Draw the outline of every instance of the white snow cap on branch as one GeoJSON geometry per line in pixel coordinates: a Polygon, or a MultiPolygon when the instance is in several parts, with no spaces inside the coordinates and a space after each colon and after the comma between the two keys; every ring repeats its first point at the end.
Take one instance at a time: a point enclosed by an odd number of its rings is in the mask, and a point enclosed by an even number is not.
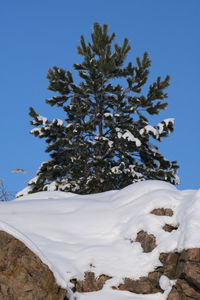
{"type": "Polygon", "coordinates": [[[51,123],[57,123],[58,126],[61,126],[65,123],[60,119],[56,118],[52,120],[54,121],[51,123]]]}
{"type": "Polygon", "coordinates": [[[42,121],[42,124],[45,125],[48,121],[48,119],[47,118],[40,115],[37,116],[38,121],[42,121]]]}
{"type": "Polygon", "coordinates": [[[39,137],[42,133],[41,128],[34,128],[31,130],[30,131],[31,134],[38,133],[39,137]]]}
{"type": "Polygon", "coordinates": [[[164,128],[164,126],[167,126],[168,128],[169,123],[173,123],[171,124],[174,125],[174,120],[176,119],[172,118],[167,118],[169,119],[164,119],[162,122],[158,123],[156,127],[158,128],[159,135],[160,134],[163,132],[164,128]]]}
{"type": "Polygon", "coordinates": [[[148,134],[151,133],[157,138],[158,138],[160,134],[164,131],[165,126],[168,127],[169,123],[172,123],[174,126],[174,118],[167,118],[169,119],[164,119],[163,121],[159,123],[155,126],[149,125],[147,125],[139,131],[140,135],[143,135],[144,133],[148,134]]]}
{"type": "Polygon", "coordinates": [[[119,138],[128,139],[126,140],[135,142],[136,146],[139,147],[141,146],[141,141],[137,138],[133,137],[135,136],[128,130],[125,130],[125,133],[121,134],[123,133],[121,133],[119,128],[116,128],[117,133],[118,137],[119,138]]]}
{"type": "Polygon", "coordinates": [[[145,132],[146,133],[148,134],[149,132],[153,133],[153,135],[157,136],[157,131],[154,127],[150,125],[147,125],[139,131],[142,136],[145,132]]]}

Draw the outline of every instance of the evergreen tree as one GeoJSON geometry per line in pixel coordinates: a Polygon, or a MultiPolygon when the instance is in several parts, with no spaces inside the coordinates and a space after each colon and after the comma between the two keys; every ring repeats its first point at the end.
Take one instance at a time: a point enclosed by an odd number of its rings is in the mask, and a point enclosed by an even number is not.
{"type": "Polygon", "coordinates": [[[29,182],[32,192],[47,190],[61,190],[86,194],[106,191],[113,189],[120,189],[132,183],[143,180],[150,179],[164,180],[176,185],[179,180],[177,174],[178,165],[176,161],[170,162],[158,151],[158,147],[152,144],[152,140],[160,141],[174,130],[173,119],[167,119],[154,126],[149,124],[148,116],[156,115],[167,106],[165,89],[169,86],[169,75],[163,80],[159,76],[154,83],[149,86],[146,96],[142,94],[142,89],[147,81],[151,62],[146,51],[141,59],[137,57],[135,66],[130,62],[124,66],[130,47],[128,39],[124,39],[122,46],[113,43],[116,33],[109,35],[107,25],[100,26],[98,23],[94,23],[91,41],[87,44],[82,35],[77,53],[83,57],[82,63],[74,65],[74,69],[79,72],[80,82],[76,85],[70,72],[56,66],[48,70],[49,90],[60,93],[45,101],[48,105],[60,107],[64,112],[66,117],[63,121],[59,119],[49,120],[36,113],[34,109],[30,107],[31,124],[36,126],[30,133],[46,140],[47,144],[46,152],[50,153],[51,160],[42,163],[37,173],[37,177],[29,182]]]}

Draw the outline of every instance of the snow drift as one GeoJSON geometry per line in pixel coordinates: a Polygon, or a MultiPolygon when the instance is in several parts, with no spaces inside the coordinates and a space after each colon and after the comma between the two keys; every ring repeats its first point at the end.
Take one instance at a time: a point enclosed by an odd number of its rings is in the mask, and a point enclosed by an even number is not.
{"type": "MultiPolygon", "coordinates": [[[[100,299],[119,300],[166,300],[173,282],[163,277],[160,283],[164,288],[164,294],[159,293],[151,295],[137,295],[129,292],[112,290],[111,286],[120,284],[125,277],[136,279],[142,276],[146,276],[161,264],[159,257],[160,253],[172,252],[192,248],[200,248],[200,191],[192,190],[179,191],[169,183],[158,181],[144,181],[129,186],[119,191],[113,191],[85,196],[61,192],[42,192],[25,196],[6,203],[0,203],[0,229],[5,231],[22,241],[46,263],[53,272],[58,283],[70,291],[70,280],[74,278],[83,279],[85,271],[92,271],[97,276],[105,274],[111,277],[106,283],[101,291],[83,294],[75,293],[78,300],[96,300],[100,299]],[[141,244],[135,241],[137,233],[142,230],[156,237],[156,247],[152,252],[144,253],[141,244]],[[172,216],[158,216],[151,213],[151,211],[158,208],[170,208],[174,211],[172,216]],[[162,229],[166,223],[178,228],[168,233],[162,229]]],[[[70,299],[75,299],[73,294],[70,299]]]]}

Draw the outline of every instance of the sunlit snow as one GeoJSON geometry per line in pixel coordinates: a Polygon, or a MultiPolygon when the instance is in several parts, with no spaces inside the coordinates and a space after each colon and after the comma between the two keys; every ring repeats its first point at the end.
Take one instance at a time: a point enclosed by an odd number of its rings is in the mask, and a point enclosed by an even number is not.
{"type": "MultiPolygon", "coordinates": [[[[72,278],[83,279],[85,271],[94,271],[97,277],[103,273],[113,278],[107,281],[102,291],[89,293],[75,294],[78,300],[158,300],[166,300],[173,283],[163,276],[160,282],[165,292],[151,295],[138,295],[125,291],[112,290],[111,285],[120,283],[126,277],[136,279],[146,275],[160,265],[159,256],[161,252],[181,251],[181,250],[200,246],[200,191],[192,190],[180,191],[170,184],[160,181],[144,181],[129,186],[119,191],[112,191],[99,194],[82,196],[71,193],[57,192],[42,192],[28,195],[9,202],[0,202],[0,229],[6,231],[21,240],[45,262],[54,273],[56,280],[62,287],[66,288],[72,278]],[[152,252],[144,253],[139,242],[133,242],[141,229],[156,236],[156,242],[157,246],[152,252]],[[156,208],[171,208],[174,212],[173,216],[157,216],[149,212],[156,208]],[[171,232],[166,232],[162,228],[166,223],[179,228],[171,232]]],[[[70,299],[74,299],[73,293],[70,299]]]]}

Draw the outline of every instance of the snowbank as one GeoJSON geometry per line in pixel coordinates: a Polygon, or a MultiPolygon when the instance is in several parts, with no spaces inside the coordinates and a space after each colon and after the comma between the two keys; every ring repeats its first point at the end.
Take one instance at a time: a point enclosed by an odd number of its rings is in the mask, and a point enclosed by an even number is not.
{"type": "Polygon", "coordinates": [[[167,298],[169,287],[164,294],[144,295],[138,295],[124,291],[115,291],[110,288],[113,284],[119,284],[125,277],[136,279],[142,276],[146,276],[157,267],[161,265],[158,257],[161,252],[181,251],[185,249],[200,247],[200,191],[191,190],[181,191],[167,183],[159,181],[146,181],[131,185],[119,191],[112,191],[99,194],[82,196],[63,192],[42,192],[25,196],[10,202],[0,204],[0,229],[6,231],[21,240],[43,260],[54,273],[57,281],[62,287],[66,288],[66,284],[73,278],[83,279],[85,271],[93,271],[97,276],[105,274],[113,278],[107,281],[103,289],[99,292],[76,294],[78,300],[96,300],[100,299],[119,300],[163,300],[167,298]],[[156,247],[152,252],[144,253],[139,242],[130,243],[136,239],[137,233],[142,230],[156,236],[156,247]],[[150,213],[153,209],[160,208],[171,208],[174,212],[173,216],[157,216],[150,213]],[[178,226],[178,229],[171,232],[166,232],[162,228],[166,223],[173,226],[178,226]]]}

